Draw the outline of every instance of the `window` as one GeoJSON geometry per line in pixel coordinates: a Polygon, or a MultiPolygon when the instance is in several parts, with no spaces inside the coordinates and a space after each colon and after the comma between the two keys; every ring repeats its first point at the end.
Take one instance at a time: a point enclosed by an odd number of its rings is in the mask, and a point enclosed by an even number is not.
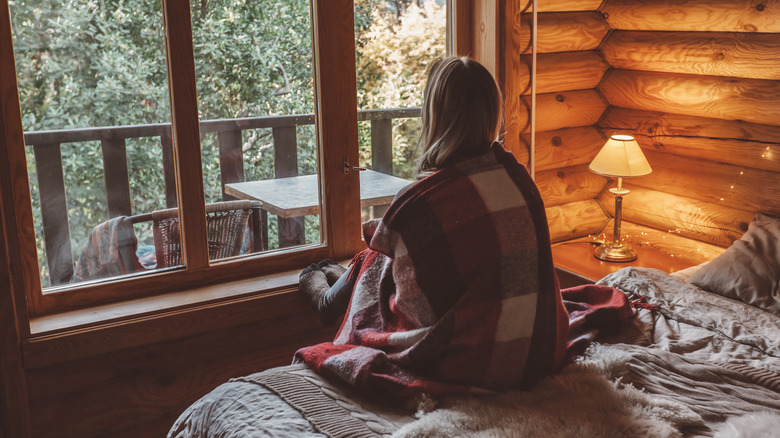
{"type": "MultiPolygon", "coordinates": [[[[361,0],[355,2],[355,23],[357,87],[359,114],[359,133],[360,163],[363,167],[408,180],[413,179],[419,152],[416,144],[420,128],[420,108],[427,70],[430,62],[446,54],[447,36],[447,3],[442,0],[413,1],[409,0],[380,1],[376,0],[361,0]]],[[[363,208],[363,220],[383,215],[387,205],[377,205],[370,208],[363,208]]]]}
{"type": "MultiPolygon", "coordinates": [[[[357,77],[343,66],[355,64],[355,30],[350,19],[356,6],[367,2],[380,9],[391,3],[417,8],[427,2],[398,1],[298,0],[184,2],[173,0],[108,0],[102,2],[8,0],[15,51],[1,51],[2,95],[20,95],[21,107],[12,99],[3,99],[0,152],[8,157],[2,194],[4,219],[19,233],[6,244],[18,250],[10,266],[23,277],[30,315],[44,314],[297,268],[314,259],[349,257],[361,249],[358,172],[344,169],[344,162],[364,164],[372,156],[358,153],[357,77]],[[71,274],[91,231],[101,222],[118,215],[131,217],[175,207],[181,263],[162,269],[150,266],[143,274],[114,272],[108,277],[71,283],[71,274]],[[313,176],[320,195],[312,212],[286,218],[255,202],[251,207],[255,218],[262,217],[260,228],[249,226],[242,236],[242,256],[222,260],[209,256],[207,205],[238,197],[226,191],[226,184],[294,176],[313,176]],[[63,20],[74,23],[58,35],[49,24],[63,20]],[[34,81],[48,81],[47,95],[35,94],[34,81]],[[33,103],[46,107],[45,118],[26,108],[33,103]],[[263,28],[272,17],[284,25],[276,28],[263,28]],[[64,113],[58,108],[68,103],[80,111],[64,113]],[[283,144],[295,146],[296,153],[280,153],[283,144]],[[20,30],[36,27],[42,31],[28,34],[20,30]],[[256,88],[244,89],[239,84],[251,84],[256,88]],[[214,34],[224,35],[217,45],[214,34]]],[[[139,223],[132,228],[141,248],[153,245],[150,225],[139,223]]],[[[0,45],[10,47],[12,35],[3,27],[0,45]]],[[[363,139],[371,137],[368,128],[361,127],[363,139]]],[[[442,1],[428,0],[441,8],[442,1]]]]}

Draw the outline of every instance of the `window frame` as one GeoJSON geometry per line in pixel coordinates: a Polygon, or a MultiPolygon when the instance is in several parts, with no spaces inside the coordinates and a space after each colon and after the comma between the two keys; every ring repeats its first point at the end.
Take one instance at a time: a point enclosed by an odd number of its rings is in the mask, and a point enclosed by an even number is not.
{"type": "MultiPolygon", "coordinates": [[[[20,336],[24,339],[31,337],[30,319],[155,296],[244,279],[300,269],[316,259],[348,259],[366,246],[361,237],[359,198],[359,180],[357,171],[344,172],[343,160],[358,163],[358,127],[356,73],[354,68],[340,68],[355,64],[354,15],[354,0],[310,0],[315,96],[315,116],[321,203],[322,243],[271,253],[265,253],[224,261],[210,262],[208,258],[201,152],[190,4],[190,0],[161,0],[163,15],[171,113],[171,124],[177,199],[180,212],[183,267],[173,270],[101,280],[43,292],[40,280],[23,130],[12,41],[9,0],[0,0],[0,47],[12,49],[0,51],[0,168],[0,174],[0,212],[6,233],[0,244],[5,248],[20,336]],[[187,181],[187,190],[182,190],[182,181],[187,181]]],[[[474,4],[469,0],[447,0],[448,50],[466,55],[472,51],[474,4]]],[[[261,286],[255,293],[265,293],[261,286]]]]}
{"type": "MultiPolygon", "coordinates": [[[[6,243],[15,291],[24,291],[15,301],[27,304],[21,314],[33,317],[148,296],[298,268],[318,258],[349,258],[363,247],[360,234],[359,184],[357,172],[343,173],[342,161],[358,162],[357,110],[354,69],[338,69],[344,65],[354,65],[354,9],[352,0],[312,0],[310,4],[315,78],[315,113],[322,210],[323,244],[223,261],[209,262],[207,250],[205,208],[190,7],[189,0],[161,0],[162,4],[171,113],[171,126],[178,202],[180,213],[183,267],[175,270],[103,280],[44,292],[38,274],[38,264],[31,202],[13,50],[4,50],[0,55],[1,94],[0,151],[9,169],[3,178],[2,213],[8,231],[6,243]],[[351,204],[354,208],[332,208],[351,204]]],[[[0,0],[0,47],[12,48],[9,0],[0,0]]]]}

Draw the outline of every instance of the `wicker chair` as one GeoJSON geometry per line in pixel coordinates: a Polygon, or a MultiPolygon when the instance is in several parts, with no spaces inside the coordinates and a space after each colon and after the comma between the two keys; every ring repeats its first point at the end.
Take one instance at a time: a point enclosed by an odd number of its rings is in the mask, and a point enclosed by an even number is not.
{"type": "MultiPolygon", "coordinates": [[[[208,250],[210,260],[220,259],[239,255],[246,236],[247,230],[251,230],[252,205],[250,201],[228,201],[206,205],[208,250]]],[[[157,269],[182,265],[179,227],[178,208],[171,208],[133,217],[134,222],[152,219],[153,231],[157,264],[157,269]]],[[[254,245],[255,252],[263,249],[257,247],[258,243],[262,246],[258,239],[249,239],[254,245]]]]}

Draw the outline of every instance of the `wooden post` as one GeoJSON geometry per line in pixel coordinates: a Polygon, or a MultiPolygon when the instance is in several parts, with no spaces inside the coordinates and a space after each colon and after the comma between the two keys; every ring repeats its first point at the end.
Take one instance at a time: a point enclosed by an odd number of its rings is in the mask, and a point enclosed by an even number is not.
{"type": "Polygon", "coordinates": [[[222,200],[230,200],[225,192],[225,185],[231,183],[244,181],[244,173],[242,143],[242,131],[238,129],[226,131],[218,131],[218,138],[220,169],[222,200]]]}
{"type": "Polygon", "coordinates": [[[132,215],[132,207],[130,193],[129,178],[125,139],[121,138],[114,138],[101,140],[101,147],[103,159],[103,166],[109,219],[121,215],[128,216],[132,215]]]}
{"type": "Polygon", "coordinates": [[[392,119],[377,119],[371,121],[371,139],[372,161],[372,169],[376,171],[391,175],[393,174],[392,151],[392,119]]]}
{"type": "Polygon", "coordinates": [[[42,226],[51,285],[56,285],[69,282],[73,274],[73,262],[71,248],[63,174],[61,153],[59,144],[33,145],[41,206],[42,226]]]}
{"type": "MultiPolygon", "coordinates": [[[[371,120],[371,139],[372,161],[372,169],[376,171],[391,175],[393,174],[392,150],[392,119],[375,119],[371,120]]],[[[374,218],[383,216],[389,205],[372,206],[372,215],[374,218]]]]}
{"type": "Polygon", "coordinates": [[[162,151],[162,161],[164,177],[165,192],[166,208],[172,208],[177,207],[178,204],[176,194],[176,175],[173,148],[170,127],[168,129],[164,129],[160,136],[161,147],[162,151]]]}
{"type": "MultiPolygon", "coordinates": [[[[274,163],[275,177],[280,178],[298,176],[297,145],[297,135],[295,126],[286,126],[272,128],[274,148],[274,163]]],[[[300,245],[305,243],[304,217],[286,218],[277,217],[279,240],[279,248],[300,245]]]]}

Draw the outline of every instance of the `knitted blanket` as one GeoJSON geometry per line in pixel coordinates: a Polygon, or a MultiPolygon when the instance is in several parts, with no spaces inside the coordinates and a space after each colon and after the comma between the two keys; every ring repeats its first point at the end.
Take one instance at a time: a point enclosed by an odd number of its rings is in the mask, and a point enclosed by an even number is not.
{"type": "Polygon", "coordinates": [[[484,389],[525,388],[561,368],[567,339],[568,321],[553,268],[545,210],[537,189],[524,167],[497,143],[487,153],[441,170],[421,180],[397,196],[382,219],[364,223],[364,236],[369,248],[355,257],[353,272],[358,273],[349,308],[335,341],[299,349],[294,360],[305,362],[318,373],[350,385],[368,394],[405,398],[423,394],[441,395],[484,389]]]}

